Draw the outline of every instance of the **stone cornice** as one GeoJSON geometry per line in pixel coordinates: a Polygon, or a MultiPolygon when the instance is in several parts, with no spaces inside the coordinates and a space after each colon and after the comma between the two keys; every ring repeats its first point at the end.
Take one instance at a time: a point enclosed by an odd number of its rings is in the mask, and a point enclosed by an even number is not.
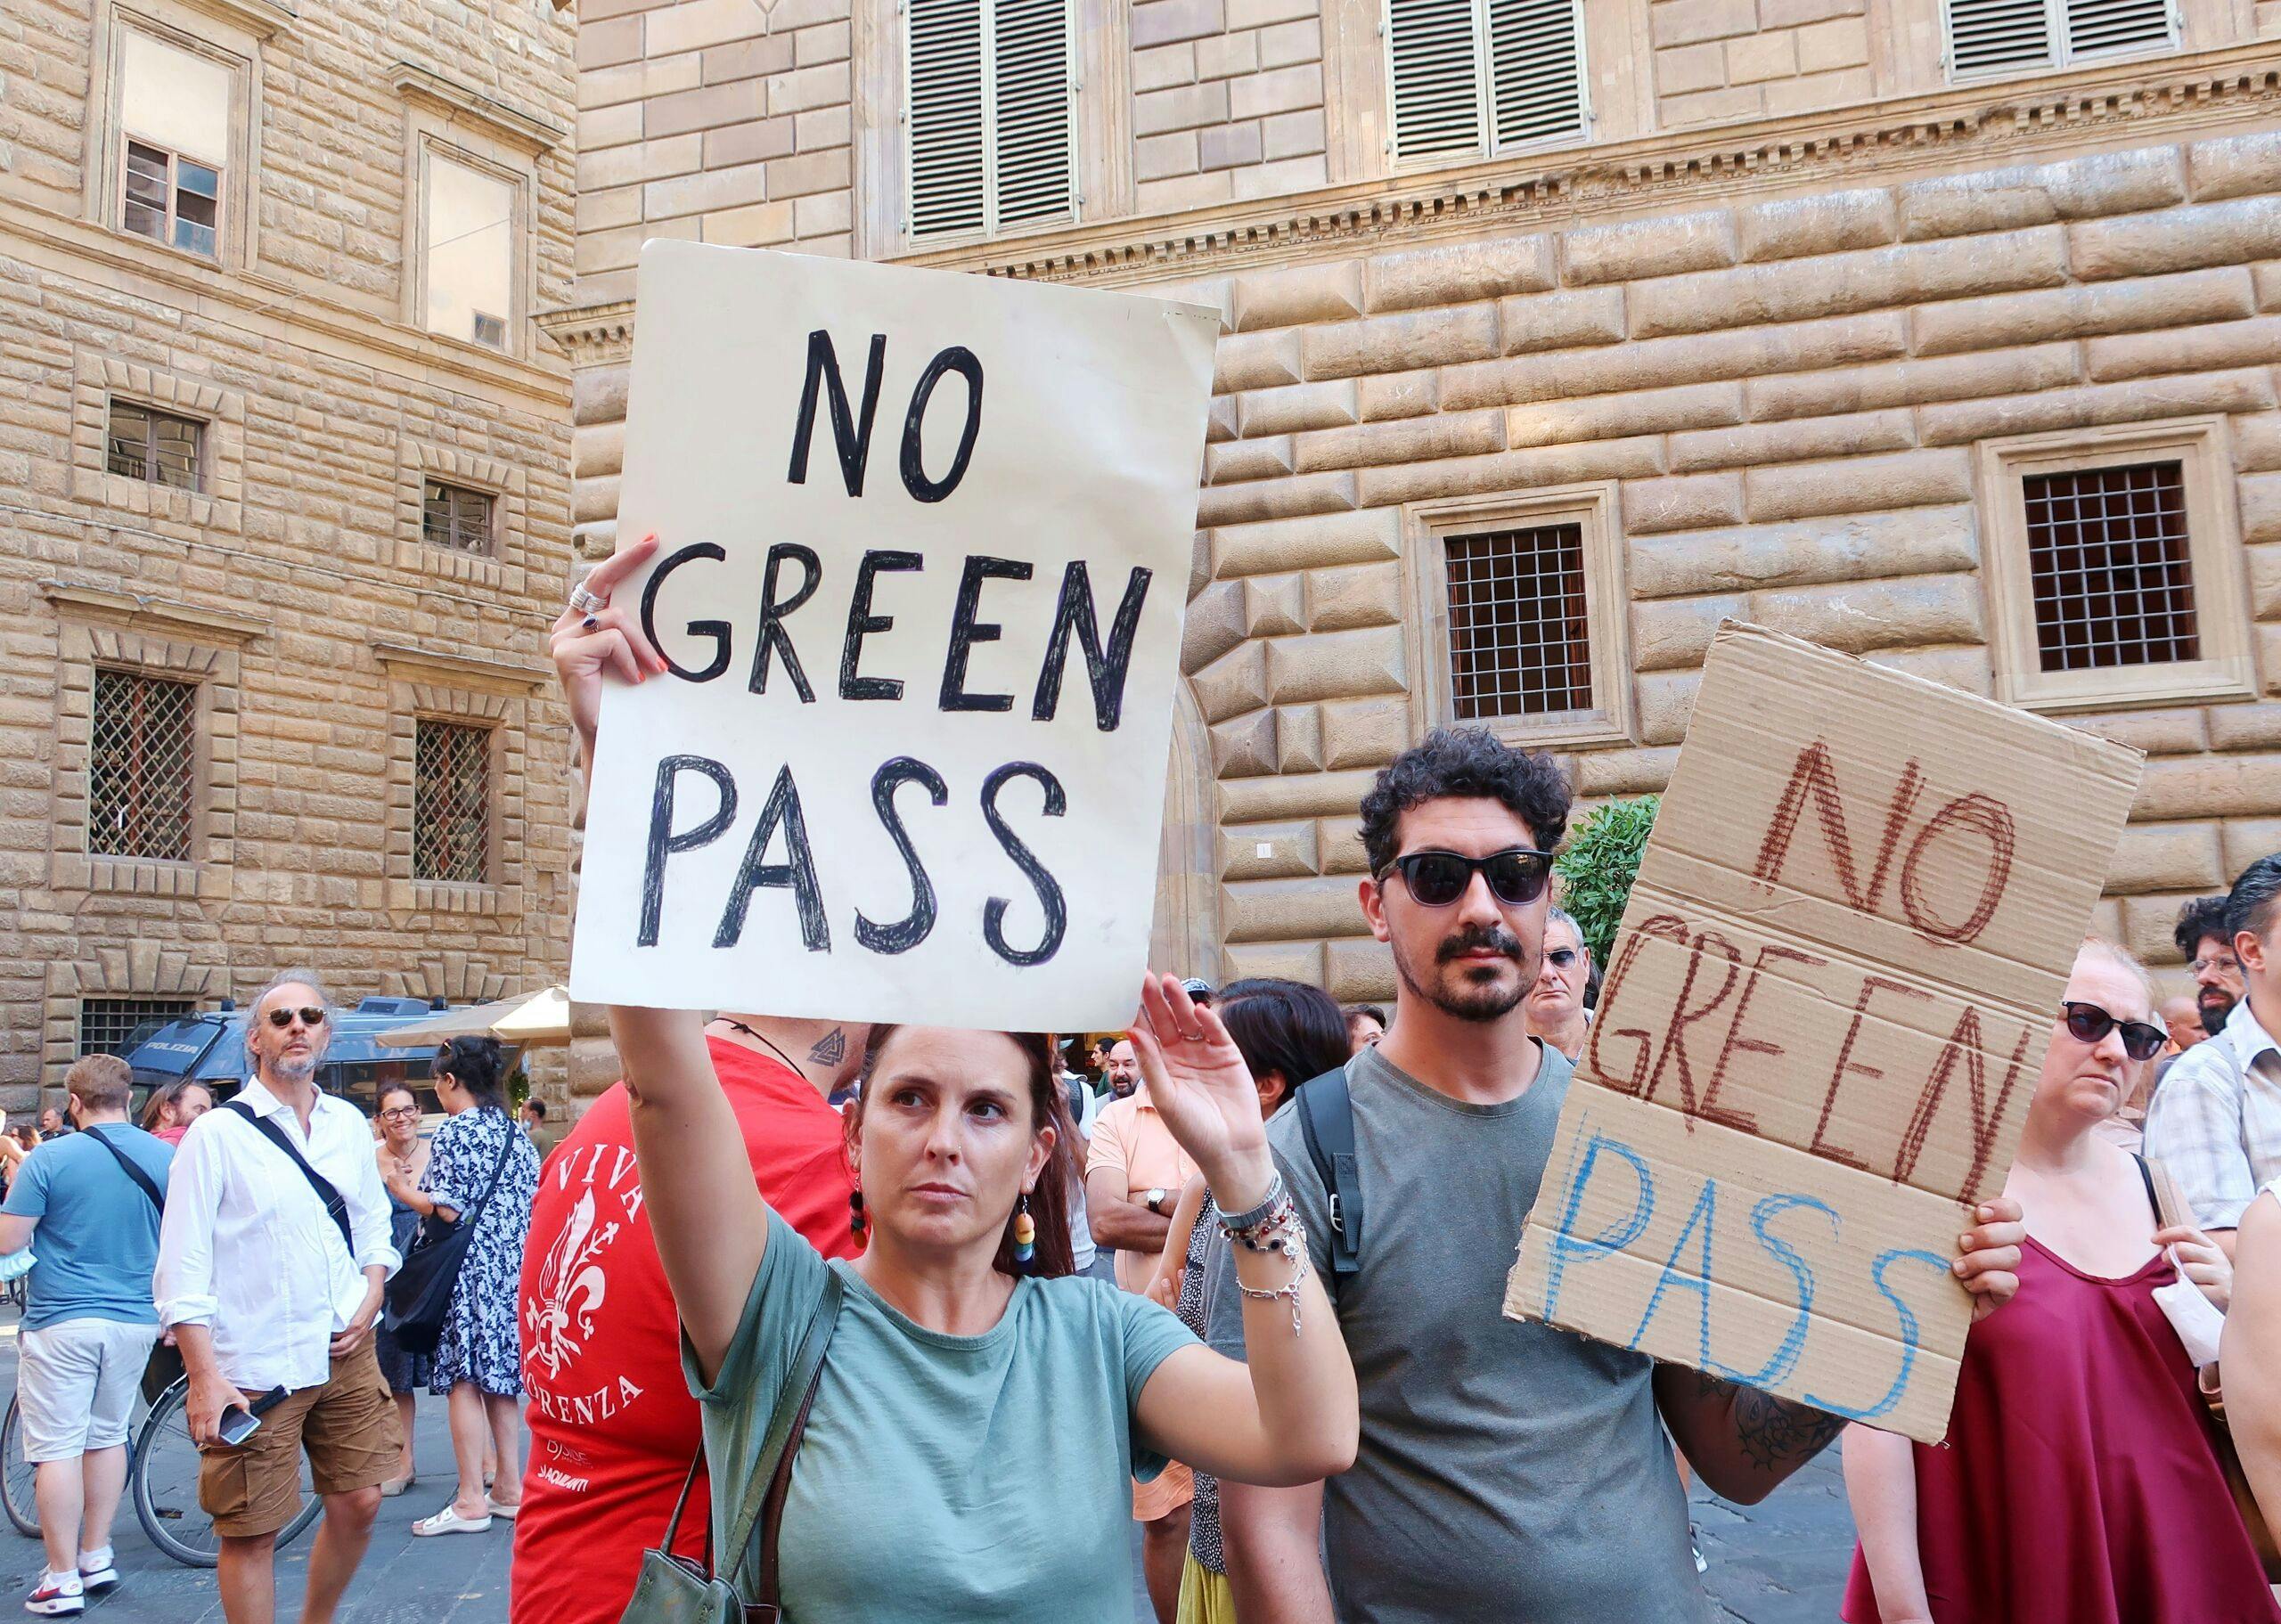
{"type": "Polygon", "coordinates": [[[287,29],[298,20],[296,10],[278,0],[184,0],[190,5],[246,30],[257,38],[266,39],[287,29]]]}
{"type": "Polygon", "coordinates": [[[375,635],[368,643],[383,666],[415,679],[424,677],[452,686],[513,693],[532,693],[544,687],[552,675],[551,666],[446,652],[421,646],[390,641],[375,635]]]}
{"type": "Polygon", "coordinates": [[[249,330],[274,332],[314,350],[415,377],[444,379],[469,395],[508,393],[552,404],[568,394],[568,378],[558,364],[539,365],[463,345],[435,340],[402,325],[331,300],[260,271],[225,272],[193,263],[187,257],[67,216],[21,210],[0,211],[0,253],[41,270],[99,282],[107,288],[197,310],[206,320],[226,322],[241,315],[249,330]]]}
{"type": "Polygon", "coordinates": [[[469,120],[494,137],[535,154],[560,144],[568,133],[564,127],[456,82],[423,65],[401,59],[389,67],[387,82],[403,97],[429,103],[451,117],[469,120]]]}
{"type": "Polygon", "coordinates": [[[1568,225],[1581,217],[1701,208],[1706,191],[1723,201],[1754,192],[1863,184],[1880,170],[2029,160],[2046,146],[2080,148],[2089,140],[2177,139],[2200,127],[2281,107],[2281,44],[2265,43],[1945,90],[1934,94],[1696,131],[1656,134],[1621,143],[1496,160],[1265,200],[1255,205],[1111,220],[1019,239],[896,256],[893,262],[1028,279],[1112,283],[1215,274],[1333,251],[1366,252],[1381,238],[1404,241],[1568,225]]]}
{"type": "Polygon", "coordinates": [[[268,634],[274,628],[268,621],[149,596],[50,578],[38,583],[42,595],[61,611],[80,617],[152,631],[200,643],[221,641],[241,644],[268,634]]]}
{"type": "Polygon", "coordinates": [[[536,319],[540,331],[579,366],[622,363],[630,357],[635,306],[634,300],[621,300],[587,306],[564,307],[542,313],[536,319]]]}

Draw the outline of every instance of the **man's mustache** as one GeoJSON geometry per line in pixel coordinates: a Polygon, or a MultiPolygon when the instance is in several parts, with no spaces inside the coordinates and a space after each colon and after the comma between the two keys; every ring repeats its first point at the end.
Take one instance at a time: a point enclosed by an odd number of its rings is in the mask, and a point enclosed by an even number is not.
{"type": "Polygon", "coordinates": [[[1517,937],[1501,926],[1468,927],[1469,928],[1444,940],[1437,950],[1436,963],[1445,963],[1468,953],[1483,951],[1493,951],[1517,961],[1523,955],[1524,946],[1517,937]]]}

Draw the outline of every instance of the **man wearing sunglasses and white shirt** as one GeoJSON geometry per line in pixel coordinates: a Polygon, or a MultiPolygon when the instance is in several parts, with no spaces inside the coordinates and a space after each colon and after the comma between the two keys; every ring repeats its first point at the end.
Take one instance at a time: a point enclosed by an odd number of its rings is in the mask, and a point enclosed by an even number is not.
{"type": "Polygon", "coordinates": [[[1548,909],[1539,973],[1524,1004],[1526,1031],[1573,1063],[1582,1051],[1591,1016],[1585,1004],[1596,970],[1575,919],[1557,905],[1548,909]]]}
{"type": "MultiPolygon", "coordinates": [[[[1484,730],[1434,731],[1383,771],[1361,806],[1361,833],[1371,868],[1359,900],[1374,937],[1390,945],[1398,982],[1394,1021],[1381,1042],[1355,1055],[1346,1069],[1363,1211],[1358,1272],[1334,1276],[1329,1203],[1294,1111],[1279,1113],[1268,1130],[1280,1172],[1306,1223],[1312,1263],[1330,1292],[1360,1385],[1362,1439],[1355,1466],[1330,1482],[1276,1490],[1222,1484],[1227,1570],[1242,1624],[1695,1624],[1705,1616],[1665,1426],[1712,1489],[1754,1503],[1828,1443],[1844,1424],[1832,1416],[1500,1312],[1524,1217],[1537,1196],[1572,1066],[1557,1048],[1528,1034],[1525,1008],[1546,940],[1550,853],[1565,829],[1570,791],[1552,760],[1509,749],[1484,730]]],[[[2015,1292],[2023,1228],[2015,1203],[1983,1206],[1957,1272],[1981,1303],[2015,1292]]],[[[1241,1358],[1240,1303],[1230,1257],[1217,1248],[1207,1288],[1212,1345],[1241,1358]]]]}
{"type": "Polygon", "coordinates": [[[218,1585],[228,1624],[274,1624],[275,1535],[298,1508],[300,1454],[306,1451],[325,1512],[310,1552],[301,1624],[328,1624],[366,1548],[384,1481],[401,1457],[399,1423],[373,1354],[372,1337],[386,1279],[398,1265],[368,1122],[352,1104],[320,1093],[314,1078],[331,1033],[328,1002],[315,974],[296,969],[279,975],[254,1001],[245,1043],[254,1072],[234,1100],[201,1116],[183,1140],[172,1170],[154,1284],[160,1322],[174,1329],[190,1380],[187,1424],[202,1454],[199,1497],[220,1538],[218,1585]],[[219,1441],[226,1409],[251,1409],[261,1402],[260,1425],[235,1449],[219,1441]]]}

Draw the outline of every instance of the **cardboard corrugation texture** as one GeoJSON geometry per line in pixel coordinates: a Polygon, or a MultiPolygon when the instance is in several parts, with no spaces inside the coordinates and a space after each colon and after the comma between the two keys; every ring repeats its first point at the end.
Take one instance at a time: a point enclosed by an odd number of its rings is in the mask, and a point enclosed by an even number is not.
{"type": "Polygon", "coordinates": [[[1687,739],[1635,886],[1538,1202],[1528,1217],[1504,1308],[1935,1442],[1944,1432],[1970,1302],[1946,1270],[1970,1204],[2001,1189],[2071,966],[2138,785],[2140,753],[1973,696],[1737,622],[1718,632],[1687,739]]]}

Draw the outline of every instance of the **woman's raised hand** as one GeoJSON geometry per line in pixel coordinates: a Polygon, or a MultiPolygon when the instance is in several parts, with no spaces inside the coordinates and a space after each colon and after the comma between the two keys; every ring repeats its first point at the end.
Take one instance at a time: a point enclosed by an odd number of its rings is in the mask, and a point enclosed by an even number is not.
{"type": "MultiPolygon", "coordinates": [[[[565,608],[550,632],[550,650],[574,725],[590,759],[599,716],[603,672],[609,670],[632,683],[666,671],[666,660],[642,633],[637,616],[631,608],[610,600],[590,614],[575,606],[565,608]]],[[[619,550],[593,568],[581,584],[594,598],[609,600],[617,584],[649,561],[658,547],[654,534],[619,550]]]]}
{"type": "Polygon", "coordinates": [[[2157,1247],[2174,1247],[2176,1261],[2180,1272],[2201,1290],[2203,1295],[2222,1313],[2230,1307],[2233,1269],[2224,1252],[2200,1228],[2188,1225],[2173,1225],[2159,1229],[2151,1239],[2157,1247]]]}
{"type": "Polygon", "coordinates": [[[1239,1049],[1212,1009],[1197,1006],[1175,977],[1151,974],[1144,982],[1140,1015],[1128,1033],[1156,1110],[1174,1138],[1197,1163],[1224,1212],[1245,1212],[1264,1198],[1273,1173],[1256,1086],[1239,1049]]]}

